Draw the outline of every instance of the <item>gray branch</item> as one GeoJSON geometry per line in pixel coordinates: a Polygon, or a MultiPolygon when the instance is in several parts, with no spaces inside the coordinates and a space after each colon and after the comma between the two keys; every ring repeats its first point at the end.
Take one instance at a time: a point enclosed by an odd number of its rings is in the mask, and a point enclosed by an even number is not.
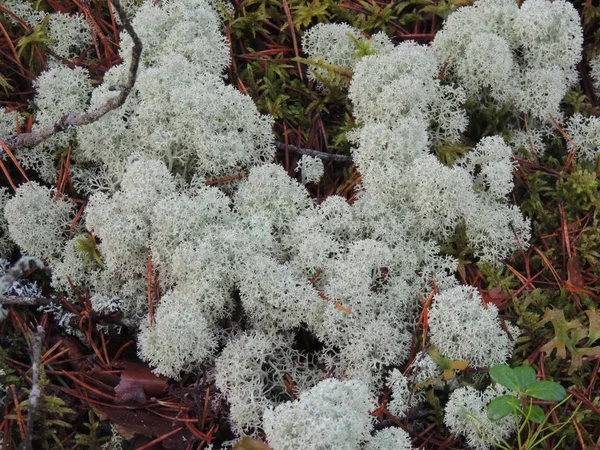
{"type": "Polygon", "coordinates": [[[294,153],[311,156],[325,160],[328,160],[345,163],[352,163],[352,159],[350,156],[338,154],[332,154],[312,149],[298,147],[293,145],[287,145],[284,143],[278,141],[274,143],[279,150],[285,150],[286,148],[290,151],[294,153]]]}
{"type": "Polygon", "coordinates": [[[29,395],[28,408],[27,407],[28,414],[26,431],[23,450],[32,450],[32,444],[35,415],[39,405],[39,401],[42,393],[39,384],[41,357],[41,353],[42,341],[45,333],[42,327],[38,326],[36,332],[33,337],[33,345],[32,382],[32,387],[29,395]]]}
{"type": "MultiPolygon", "coordinates": [[[[15,296],[5,295],[0,295],[0,307],[5,306],[22,306],[33,307],[46,306],[55,303],[60,305],[62,303],[58,298],[38,297],[15,296]]],[[[123,318],[116,314],[105,314],[95,311],[91,311],[88,315],[93,322],[122,326],[128,328],[138,328],[140,323],[132,319],[123,318]]],[[[74,327],[78,326],[79,316],[75,315],[69,323],[69,324],[74,327]]]]}
{"type": "Polygon", "coordinates": [[[32,147],[37,145],[44,141],[53,135],[67,130],[95,122],[109,112],[118,108],[125,102],[129,94],[135,83],[142,49],[142,44],[119,0],[111,0],[121,21],[123,27],[130,35],[134,43],[130,62],[128,78],[122,89],[118,95],[106,101],[107,102],[97,109],[87,113],[75,114],[67,114],[62,117],[52,125],[30,133],[25,133],[19,134],[3,141],[13,152],[24,147],[32,147]]]}
{"type": "Polygon", "coordinates": [[[5,306],[9,305],[18,306],[26,306],[31,307],[48,305],[49,304],[58,301],[49,298],[41,297],[14,296],[8,295],[0,295],[0,306],[5,306]]]}
{"type": "Polygon", "coordinates": [[[44,269],[44,263],[39,259],[25,256],[20,258],[12,267],[8,269],[0,279],[0,294],[6,293],[10,288],[12,284],[22,278],[27,273],[36,269],[44,269]]]}

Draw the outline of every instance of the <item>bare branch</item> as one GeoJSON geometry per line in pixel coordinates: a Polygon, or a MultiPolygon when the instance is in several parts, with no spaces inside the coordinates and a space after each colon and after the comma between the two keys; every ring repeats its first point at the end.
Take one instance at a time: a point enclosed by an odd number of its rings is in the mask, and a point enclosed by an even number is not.
{"type": "Polygon", "coordinates": [[[32,387],[29,396],[27,425],[25,438],[23,448],[23,450],[32,450],[32,441],[35,415],[38,407],[40,398],[42,393],[39,384],[41,357],[41,353],[42,341],[45,333],[42,327],[38,326],[36,332],[33,337],[33,352],[32,375],[32,387]]]}
{"type": "Polygon", "coordinates": [[[311,156],[325,160],[328,160],[345,163],[352,163],[352,158],[346,155],[334,154],[327,153],[312,149],[298,147],[293,145],[287,145],[284,143],[278,141],[274,143],[279,150],[285,150],[286,148],[290,151],[294,153],[311,156]]]}
{"type": "Polygon", "coordinates": [[[67,114],[62,117],[54,124],[34,132],[19,134],[11,138],[4,140],[7,146],[14,151],[24,147],[32,147],[39,144],[53,135],[67,130],[92,123],[98,120],[110,111],[118,108],[124,103],[135,83],[140,59],[142,51],[142,44],[119,0],[111,0],[120,19],[123,27],[130,35],[134,43],[130,62],[128,78],[117,96],[109,99],[102,106],[95,110],[87,113],[75,114],[67,114]]]}
{"type": "Polygon", "coordinates": [[[0,279],[0,294],[6,293],[10,288],[12,284],[20,279],[27,273],[37,269],[44,269],[45,267],[43,262],[37,258],[29,257],[21,257],[12,267],[8,269],[0,279]]]}
{"type": "MultiPolygon", "coordinates": [[[[31,307],[46,306],[54,303],[59,304],[63,303],[59,298],[15,296],[5,295],[0,295],[0,306],[24,306],[31,307]]],[[[117,313],[105,314],[95,311],[89,311],[88,316],[93,322],[121,326],[133,329],[139,327],[139,322],[134,320],[120,317],[117,313]]],[[[78,327],[79,317],[76,314],[68,324],[74,327],[78,327]]]]}
{"type": "Polygon", "coordinates": [[[11,295],[0,295],[0,306],[8,305],[29,306],[31,307],[36,306],[43,306],[58,301],[50,298],[42,297],[14,296],[11,295]]]}

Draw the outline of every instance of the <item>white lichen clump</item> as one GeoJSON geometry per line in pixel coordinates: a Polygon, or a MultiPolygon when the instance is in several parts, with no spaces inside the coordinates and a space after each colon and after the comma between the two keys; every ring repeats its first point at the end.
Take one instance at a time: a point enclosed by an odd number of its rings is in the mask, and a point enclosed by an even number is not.
{"type": "Polygon", "coordinates": [[[36,90],[36,95],[34,100],[38,111],[36,118],[37,125],[41,127],[47,126],[60,119],[63,115],[71,113],[75,114],[83,112],[86,109],[89,97],[92,90],[91,81],[86,70],[80,67],[72,69],[65,66],[61,66],[44,72],[38,77],[34,83],[34,87],[36,90]]]}
{"type": "MultiPolygon", "coordinates": [[[[16,111],[12,111],[8,112],[4,107],[0,107],[0,136],[9,136],[17,131],[20,131],[17,126],[18,120],[18,114],[16,111]]],[[[4,151],[1,156],[3,160],[8,157],[4,151]]]]}
{"type": "MultiPolygon", "coordinates": [[[[432,123],[442,124],[437,109],[431,106],[439,101],[440,84],[437,75],[437,63],[430,49],[411,43],[404,43],[388,54],[365,56],[358,64],[349,92],[355,106],[355,115],[366,123],[349,137],[358,146],[352,152],[362,174],[364,191],[357,202],[357,207],[363,202],[370,212],[380,206],[382,215],[391,215],[388,229],[391,235],[398,227],[398,217],[402,217],[404,234],[439,239],[448,237],[459,223],[466,223],[468,235],[476,253],[482,260],[494,264],[528,242],[530,232],[529,223],[512,207],[506,204],[508,193],[513,189],[511,151],[500,137],[485,138],[474,151],[452,167],[445,166],[429,153],[428,130],[432,123]],[[495,217],[488,222],[484,217],[495,217]],[[398,181],[389,184],[390,178],[398,181]]],[[[467,126],[465,121],[451,121],[435,130],[439,134],[445,128],[450,135],[460,131],[457,127],[467,126]]],[[[455,105],[458,118],[462,114],[459,105],[455,105]]]]}
{"type": "Polygon", "coordinates": [[[297,166],[295,171],[301,173],[301,180],[302,184],[305,184],[313,182],[318,182],[323,175],[324,171],[324,166],[322,160],[318,158],[305,155],[303,155],[298,162],[297,166]]]}
{"type": "Polygon", "coordinates": [[[464,437],[469,447],[474,450],[486,450],[492,448],[494,443],[499,443],[508,438],[516,431],[516,418],[511,414],[497,421],[492,422],[487,416],[487,405],[496,397],[507,394],[506,390],[490,386],[482,392],[470,386],[457,388],[451,395],[445,408],[444,422],[453,433],[464,437]]]}
{"type": "Polygon", "coordinates": [[[397,450],[412,450],[409,433],[399,428],[386,428],[376,433],[366,444],[363,448],[365,450],[388,450],[392,449],[397,450]]]}
{"type": "MultiPolygon", "coordinates": [[[[21,0],[5,0],[2,5],[10,11],[26,22],[29,26],[34,27],[41,24],[46,16],[46,13],[33,8],[29,2],[21,0]]],[[[18,21],[14,19],[11,15],[4,13],[4,14],[10,21],[16,25],[20,25],[18,21]]]]}
{"type": "Polygon", "coordinates": [[[409,402],[411,395],[408,378],[403,375],[398,369],[393,369],[387,379],[387,384],[392,390],[392,397],[387,406],[388,411],[399,418],[403,418],[410,407],[409,402]]]}
{"type": "Polygon", "coordinates": [[[300,448],[355,450],[360,443],[369,439],[373,420],[368,413],[376,404],[366,384],[358,380],[340,381],[333,379],[328,379],[323,381],[309,391],[302,393],[297,401],[284,403],[273,410],[269,409],[265,412],[264,427],[269,445],[275,450],[296,450],[300,448]]]}
{"type": "Polygon", "coordinates": [[[92,44],[92,37],[89,29],[89,25],[85,17],[79,13],[71,15],[60,13],[50,15],[48,36],[51,40],[50,48],[60,57],[68,59],[75,57],[81,54],[87,46],[92,44]]]}
{"type": "Polygon", "coordinates": [[[302,41],[302,51],[315,61],[322,60],[334,65],[350,70],[352,70],[357,61],[356,55],[358,51],[357,44],[363,39],[359,30],[347,24],[330,24],[320,23],[311,28],[304,33],[302,41]]]}
{"type": "MultiPolygon", "coordinates": [[[[71,68],[59,65],[42,72],[34,82],[36,93],[34,101],[37,110],[36,121],[33,127],[34,131],[51,126],[67,114],[77,114],[85,111],[89,100],[89,96],[92,91],[92,84],[86,69],[79,67],[71,68]]],[[[56,180],[57,174],[52,153],[57,149],[67,149],[69,142],[75,135],[74,130],[63,133],[57,134],[35,147],[22,150],[17,153],[17,158],[23,168],[36,171],[45,182],[52,183],[56,180]]]]}
{"type": "Polygon", "coordinates": [[[440,61],[447,64],[447,75],[460,83],[470,95],[482,98],[487,95],[499,103],[512,103],[518,112],[525,112],[541,122],[550,122],[551,117],[561,118],[560,103],[566,93],[578,80],[576,65],[581,59],[583,36],[578,13],[572,5],[564,0],[526,0],[520,7],[512,0],[480,0],[473,5],[461,8],[449,16],[442,29],[435,37],[433,47],[440,61]]]}
{"type": "Polygon", "coordinates": [[[143,317],[145,313],[146,282],[148,250],[150,240],[152,209],[159,200],[175,193],[175,183],[167,169],[160,161],[133,160],[124,176],[121,190],[110,195],[99,193],[91,197],[86,208],[85,223],[87,230],[102,241],[98,247],[105,267],[88,281],[94,286],[92,301],[104,302],[106,297],[118,297],[124,300],[125,313],[133,317],[143,317]]]}
{"type": "MultiPolygon", "coordinates": [[[[186,176],[196,174],[208,179],[240,173],[255,165],[270,161],[276,151],[272,141],[271,118],[258,113],[251,99],[223,82],[221,74],[229,62],[229,49],[223,34],[219,16],[209,3],[201,0],[163,1],[160,6],[148,1],[137,11],[132,23],[144,46],[140,68],[134,90],[121,109],[109,113],[93,124],[78,130],[79,147],[73,153],[77,183],[86,185],[89,180],[98,180],[98,173],[105,181],[101,189],[106,189],[120,179],[124,172],[127,160],[133,149],[148,157],[164,161],[171,172],[186,176]]],[[[130,55],[133,44],[127,33],[122,32],[121,53],[125,61],[107,72],[103,84],[93,92],[89,110],[94,110],[115,95],[113,87],[126,81],[130,55]]]]}
{"type": "Polygon", "coordinates": [[[302,49],[315,64],[309,64],[310,69],[308,73],[310,79],[317,80],[322,88],[321,80],[328,80],[329,70],[333,72],[341,70],[348,72],[353,71],[361,56],[370,53],[384,53],[392,49],[393,45],[390,39],[382,33],[377,33],[369,40],[357,29],[345,23],[333,24],[320,23],[305,31],[302,40],[302,49]]]}
{"type": "Polygon", "coordinates": [[[597,155],[600,154],[600,118],[596,117],[585,117],[578,113],[571,117],[567,124],[565,131],[570,138],[567,144],[570,151],[576,150],[575,157],[578,159],[583,159],[588,161],[593,164],[596,162],[597,155]]]}
{"type": "Polygon", "coordinates": [[[429,311],[429,320],[431,343],[437,347],[443,357],[450,360],[468,360],[473,368],[486,367],[505,362],[511,355],[514,345],[514,340],[519,336],[518,328],[507,324],[511,337],[502,329],[498,320],[498,309],[492,304],[483,305],[481,297],[475,288],[462,286],[458,286],[436,295],[429,311]]]}
{"type": "Polygon", "coordinates": [[[289,336],[263,333],[255,331],[251,333],[243,333],[233,337],[216,360],[216,385],[226,397],[230,405],[230,420],[235,429],[239,431],[256,429],[261,426],[264,410],[275,407],[283,401],[292,399],[292,394],[286,386],[285,381],[293,380],[295,392],[304,392],[315,385],[324,378],[325,373],[319,370],[304,356],[298,351],[291,349],[291,342],[289,336]]]}
{"type": "Polygon", "coordinates": [[[155,369],[156,373],[178,379],[180,371],[192,362],[206,359],[215,349],[217,342],[214,331],[214,323],[205,317],[201,310],[199,298],[191,293],[172,291],[162,296],[155,315],[156,323],[151,323],[147,320],[142,324],[138,339],[138,343],[141,354],[155,369]]]}
{"type": "Polygon", "coordinates": [[[4,215],[8,224],[8,230],[11,238],[27,255],[42,258],[55,258],[61,253],[74,213],[74,204],[69,200],[61,196],[57,196],[55,191],[35,182],[22,184],[16,191],[14,196],[7,201],[4,208],[4,215]]]}

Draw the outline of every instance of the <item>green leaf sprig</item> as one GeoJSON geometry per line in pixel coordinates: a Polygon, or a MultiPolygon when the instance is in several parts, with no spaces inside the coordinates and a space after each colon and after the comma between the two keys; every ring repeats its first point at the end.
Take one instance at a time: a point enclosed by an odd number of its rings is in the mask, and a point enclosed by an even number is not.
{"type": "Polygon", "coordinates": [[[517,394],[517,396],[511,395],[500,396],[491,401],[487,408],[488,418],[493,421],[498,420],[516,411],[536,423],[542,423],[545,416],[544,412],[540,406],[532,404],[531,399],[556,402],[564,400],[567,394],[562,385],[556,382],[544,380],[536,381],[536,371],[530,366],[523,366],[512,368],[504,364],[499,364],[491,367],[490,374],[492,380],[517,394]]]}

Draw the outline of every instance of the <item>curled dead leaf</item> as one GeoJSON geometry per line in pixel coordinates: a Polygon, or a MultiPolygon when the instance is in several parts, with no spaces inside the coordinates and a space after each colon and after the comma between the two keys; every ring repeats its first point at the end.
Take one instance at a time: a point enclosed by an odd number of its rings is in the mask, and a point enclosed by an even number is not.
{"type": "Polygon", "coordinates": [[[245,436],[234,446],[232,450],[273,450],[263,442],[259,440],[255,440],[245,436]]]}

